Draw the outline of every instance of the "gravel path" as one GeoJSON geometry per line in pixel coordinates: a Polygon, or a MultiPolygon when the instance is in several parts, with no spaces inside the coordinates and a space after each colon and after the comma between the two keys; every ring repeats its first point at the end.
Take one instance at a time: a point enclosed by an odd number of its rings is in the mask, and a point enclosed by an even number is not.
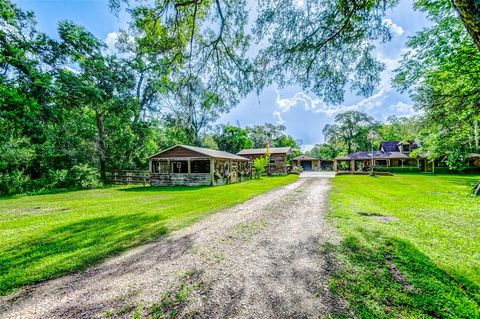
{"type": "Polygon", "coordinates": [[[214,318],[322,318],[337,311],[343,311],[344,304],[330,293],[327,286],[329,275],[335,266],[332,257],[323,250],[322,244],[329,242],[338,242],[339,238],[328,225],[324,217],[325,203],[331,175],[316,173],[304,173],[298,182],[257,197],[233,208],[214,214],[195,224],[149,244],[138,247],[88,270],[37,285],[0,300],[0,317],[11,318],[85,318],[120,317],[131,318],[135,314],[142,316],[168,314],[180,317],[214,318]]]}

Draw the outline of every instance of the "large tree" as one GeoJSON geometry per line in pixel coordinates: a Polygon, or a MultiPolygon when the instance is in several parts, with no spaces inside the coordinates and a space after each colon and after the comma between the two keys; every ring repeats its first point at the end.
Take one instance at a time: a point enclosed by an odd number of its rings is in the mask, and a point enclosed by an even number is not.
{"type": "Polygon", "coordinates": [[[335,116],[334,124],[328,124],[324,127],[323,132],[325,138],[328,143],[336,145],[336,147],[349,154],[358,150],[364,150],[368,148],[368,143],[367,136],[370,131],[378,127],[378,125],[373,118],[364,112],[356,111],[348,111],[346,112],[340,113],[335,116]]]}
{"type": "Polygon", "coordinates": [[[480,52],[480,2],[477,0],[451,0],[454,6],[458,12],[462,21],[473,40],[477,48],[480,52]]]}
{"type": "Polygon", "coordinates": [[[450,168],[460,170],[466,167],[468,163],[467,158],[470,153],[476,153],[480,152],[478,127],[480,119],[479,110],[480,91],[478,85],[480,78],[480,53],[453,8],[450,3],[444,3],[440,6],[426,3],[421,5],[421,9],[426,11],[431,19],[436,24],[418,33],[408,41],[407,46],[411,49],[404,56],[393,83],[401,90],[409,92],[417,108],[424,112],[424,120],[420,134],[422,141],[422,151],[427,153],[431,159],[445,159],[450,168]]]}
{"type": "Polygon", "coordinates": [[[252,140],[248,137],[248,131],[239,127],[227,125],[219,127],[219,130],[214,136],[220,150],[226,151],[234,154],[238,152],[243,149],[252,148],[253,144],[252,140]]]}
{"type": "Polygon", "coordinates": [[[286,129],[285,125],[277,125],[270,123],[266,123],[262,125],[255,125],[251,127],[247,127],[248,135],[253,143],[253,147],[258,148],[265,148],[267,144],[271,147],[288,147],[299,148],[298,145],[299,144],[294,138],[289,135],[285,133],[286,129]]]}

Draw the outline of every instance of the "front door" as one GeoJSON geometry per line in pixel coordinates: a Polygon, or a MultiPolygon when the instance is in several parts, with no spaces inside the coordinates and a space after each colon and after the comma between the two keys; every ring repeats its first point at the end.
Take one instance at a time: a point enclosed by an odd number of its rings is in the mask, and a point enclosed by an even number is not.
{"type": "Polygon", "coordinates": [[[304,171],[312,171],[312,162],[310,161],[301,161],[301,165],[304,171]]]}

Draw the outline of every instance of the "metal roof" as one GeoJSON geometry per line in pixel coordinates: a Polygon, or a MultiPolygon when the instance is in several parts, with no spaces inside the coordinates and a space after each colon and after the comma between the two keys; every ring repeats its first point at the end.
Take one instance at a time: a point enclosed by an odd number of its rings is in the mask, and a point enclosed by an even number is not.
{"type": "Polygon", "coordinates": [[[175,148],[179,147],[187,149],[201,154],[210,157],[214,158],[231,159],[247,161],[250,159],[243,157],[230,153],[218,150],[215,150],[211,149],[192,146],[186,145],[176,145],[172,147],[161,151],[149,157],[150,158],[154,157],[160,154],[175,148]]]}
{"type": "MultiPolygon", "coordinates": [[[[373,157],[376,159],[407,159],[411,158],[408,153],[396,152],[391,152],[373,151],[373,157]]],[[[355,153],[337,157],[336,156],[335,160],[368,160],[372,159],[372,153],[364,151],[360,151],[355,153]]],[[[420,155],[419,157],[424,158],[425,156],[420,155]]]]}
{"type": "Polygon", "coordinates": [[[319,159],[306,155],[302,155],[304,154],[297,156],[292,159],[294,160],[319,160],[319,159]]]}
{"type": "MultiPolygon", "coordinates": [[[[266,154],[266,148],[258,148],[256,149],[244,149],[237,153],[237,155],[261,155],[266,154]]],[[[272,154],[289,154],[293,151],[291,147],[280,147],[278,148],[269,148],[269,153],[272,154]]]]}

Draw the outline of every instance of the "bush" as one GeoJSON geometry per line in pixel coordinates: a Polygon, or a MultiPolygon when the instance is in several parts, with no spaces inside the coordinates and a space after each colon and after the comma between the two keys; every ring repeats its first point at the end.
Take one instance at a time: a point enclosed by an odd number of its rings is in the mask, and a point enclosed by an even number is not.
{"type": "Polygon", "coordinates": [[[83,189],[90,189],[97,188],[101,186],[99,170],[86,164],[78,164],[74,166],[70,169],[69,179],[70,185],[83,189]]]}
{"type": "Polygon", "coordinates": [[[268,165],[269,161],[269,157],[267,156],[261,156],[257,158],[256,158],[253,163],[255,168],[256,177],[258,177],[265,172],[266,166],[268,165]]]}
{"type": "Polygon", "coordinates": [[[378,172],[382,172],[401,173],[420,173],[420,168],[418,167],[374,167],[374,170],[378,172]]]}
{"type": "Polygon", "coordinates": [[[303,172],[303,167],[299,166],[293,166],[290,171],[289,173],[292,174],[297,174],[297,175],[303,172]]]}
{"type": "Polygon", "coordinates": [[[7,173],[0,173],[0,194],[10,194],[21,193],[27,191],[29,186],[30,178],[21,171],[17,170],[7,173]]]}

